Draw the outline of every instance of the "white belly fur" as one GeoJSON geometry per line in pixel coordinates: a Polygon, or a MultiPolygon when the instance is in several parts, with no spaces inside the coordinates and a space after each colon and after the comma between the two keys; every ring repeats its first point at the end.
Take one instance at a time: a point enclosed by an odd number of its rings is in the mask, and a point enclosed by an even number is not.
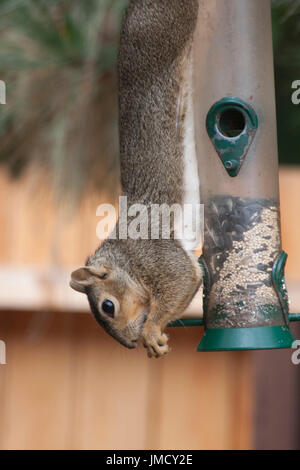
{"type": "Polygon", "coordinates": [[[194,115],[192,89],[192,70],[191,53],[186,73],[184,88],[179,99],[181,101],[183,96],[185,101],[184,106],[185,110],[184,129],[183,154],[184,166],[184,194],[183,201],[184,223],[179,223],[177,232],[183,247],[189,253],[198,248],[201,237],[201,228],[200,193],[199,182],[198,165],[195,142],[194,115]],[[190,206],[188,208],[184,206],[186,204],[190,206]],[[184,229],[181,228],[184,224],[184,229]]]}

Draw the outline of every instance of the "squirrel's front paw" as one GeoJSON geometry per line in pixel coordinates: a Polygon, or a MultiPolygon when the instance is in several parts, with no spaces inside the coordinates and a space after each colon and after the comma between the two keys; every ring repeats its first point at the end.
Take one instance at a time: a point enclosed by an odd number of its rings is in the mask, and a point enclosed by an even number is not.
{"type": "Polygon", "coordinates": [[[155,357],[157,358],[167,354],[170,350],[168,343],[168,336],[164,333],[162,333],[160,328],[156,326],[152,325],[151,326],[146,324],[143,331],[142,335],[143,345],[147,349],[147,353],[148,357],[155,357]]]}

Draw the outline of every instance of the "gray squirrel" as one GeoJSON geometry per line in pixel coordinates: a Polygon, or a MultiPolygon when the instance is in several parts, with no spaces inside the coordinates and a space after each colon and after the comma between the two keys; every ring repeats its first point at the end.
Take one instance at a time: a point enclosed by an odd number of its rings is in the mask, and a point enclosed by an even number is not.
{"type": "MultiPolygon", "coordinates": [[[[146,206],[145,216],[149,216],[151,205],[199,204],[199,182],[194,137],[191,79],[192,69],[192,45],[198,10],[198,0],[132,0],[126,11],[121,32],[118,65],[119,91],[119,129],[122,195],[127,197],[128,206],[138,203],[146,206]]],[[[197,242],[192,243],[176,235],[176,216],[171,218],[171,236],[165,239],[161,230],[157,239],[107,238],[83,266],[72,273],[70,284],[73,289],[86,294],[93,314],[104,329],[124,346],[134,349],[141,338],[149,357],[159,357],[169,352],[168,337],[163,331],[169,322],[180,317],[193,298],[201,282],[202,274],[193,251],[197,242]]],[[[120,226],[119,220],[114,233],[119,234],[120,226]]]]}

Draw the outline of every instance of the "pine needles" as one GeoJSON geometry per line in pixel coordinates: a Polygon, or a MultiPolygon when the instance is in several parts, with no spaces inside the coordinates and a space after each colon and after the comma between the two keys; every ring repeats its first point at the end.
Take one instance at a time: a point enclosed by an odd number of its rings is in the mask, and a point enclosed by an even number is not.
{"type": "Polygon", "coordinates": [[[118,181],[118,156],[116,64],[120,23],[126,0],[2,0],[0,7],[0,78],[6,81],[7,89],[7,105],[1,106],[0,125],[0,162],[5,163],[12,175],[18,176],[34,165],[44,165],[52,176],[57,193],[69,191],[80,196],[87,185],[94,185],[100,189],[109,191],[118,181]]]}

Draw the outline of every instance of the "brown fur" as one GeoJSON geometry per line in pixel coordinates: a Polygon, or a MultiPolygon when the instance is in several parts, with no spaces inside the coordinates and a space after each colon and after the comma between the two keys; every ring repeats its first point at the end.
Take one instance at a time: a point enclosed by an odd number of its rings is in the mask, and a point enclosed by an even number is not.
{"type": "MultiPolygon", "coordinates": [[[[183,204],[183,132],[184,106],[181,110],[178,121],[178,98],[183,87],[184,71],[187,66],[197,17],[198,0],[132,0],[127,10],[122,27],[119,56],[119,115],[122,194],[128,196],[128,205],[135,203],[152,204],[183,204]]],[[[89,259],[86,267],[75,271],[72,276],[72,287],[87,293],[93,312],[99,322],[110,334],[127,347],[134,347],[141,336],[149,356],[158,357],[168,352],[167,336],[162,332],[169,321],[179,317],[189,304],[199,285],[201,274],[197,263],[182,247],[177,239],[163,239],[156,240],[107,239],[89,259]],[[105,297],[116,304],[115,318],[110,318],[101,311],[101,303],[105,297]]]]}

